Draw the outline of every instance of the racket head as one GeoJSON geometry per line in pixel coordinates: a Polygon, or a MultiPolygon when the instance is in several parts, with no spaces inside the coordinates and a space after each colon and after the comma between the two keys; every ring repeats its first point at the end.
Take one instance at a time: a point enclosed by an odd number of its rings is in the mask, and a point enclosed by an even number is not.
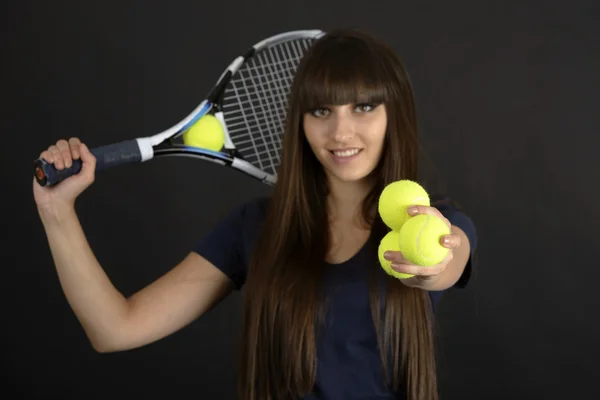
{"type": "Polygon", "coordinates": [[[167,146],[157,146],[154,151],[155,155],[187,155],[225,164],[236,168],[270,184],[276,183],[288,108],[288,99],[295,74],[301,59],[315,41],[325,34],[320,30],[297,30],[278,34],[260,41],[234,60],[224,71],[203,103],[176,127],[167,146]],[[225,136],[224,148],[217,152],[206,149],[187,146],[181,142],[181,136],[202,117],[207,114],[212,114],[221,122],[225,136]]]}

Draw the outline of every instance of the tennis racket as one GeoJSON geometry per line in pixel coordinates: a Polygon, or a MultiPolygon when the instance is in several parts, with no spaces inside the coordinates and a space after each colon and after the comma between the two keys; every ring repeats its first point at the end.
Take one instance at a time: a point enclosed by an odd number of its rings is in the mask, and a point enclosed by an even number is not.
{"type": "MultiPolygon", "coordinates": [[[[110,168],[144,162],[160,156],[187,156],[218,163],[245,173],[267,184],[276,184],[290,87],[300,60],[315,40],[325,34],[319,30],[300,30],[281,33],[256,43],[244,54],[237,57],[224,71],[205,99],[186,117],[171,128],[151,136],[141,137],[90,149],[96,159],[96,172],[110,168]],[[181,136],[201,118],[208,114],[213,115],[222,126],[225,138],[223,147],[216,151],[184,144],[181,136]]],[[[41,186],[52,186],[81,171],[81,160],[74,160],[71,167],[58,170],[51,164],[41,158],[34,161],[34,176],[41,186]]]]}

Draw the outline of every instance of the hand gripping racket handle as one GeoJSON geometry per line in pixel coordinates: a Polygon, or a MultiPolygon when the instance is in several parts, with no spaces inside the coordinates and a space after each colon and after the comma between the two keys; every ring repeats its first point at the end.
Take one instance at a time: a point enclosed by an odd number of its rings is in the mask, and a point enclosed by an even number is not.
{"type": "MultiPolygon", "coordinates": [[[[142,155],[137,140],[135,139],[99,147],[90,150],[92,154],[96,157],[96,172],[109,168],[130,164],[138,163],[142,161],[142,155]]],[[[80,172],[82,164],[81,159],[73,160],[71,168],[65,168],[59,171],[54,166],[41,158],[34,161],[34,175],[38,183],[42,186],[53,186],[67,178],[80,172]]]]}

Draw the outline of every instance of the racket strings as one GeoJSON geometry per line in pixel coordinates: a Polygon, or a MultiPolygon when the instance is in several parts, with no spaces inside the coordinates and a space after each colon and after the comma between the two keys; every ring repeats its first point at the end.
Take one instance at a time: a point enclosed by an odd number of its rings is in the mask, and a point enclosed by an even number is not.
{"type": "MultiPolygon", "coordinates": [[[[266,124],[270,123],[271,121],[268,116],[262,117],[257,116],[254,120],[248,121],[244,120],[243,117],[235,118],[231,118],[232,123],[228,123],[228,130],[230,135],[235,135],[239,137],[246,136],[250,136],[248,132],[248,128],[260,129],[260,126],[266,124]]],[[[285,114],[279,113],[280,119],[285,119],[285,114]]]]}
{"type": "Polygon", "coordinates": [[[288,104],[288,97],[295,73],[301,58],[312,43],[312,39],[297,39],[283,42],[258,52],[240,68],[227,87],[224,96],[223,110],[231,140],[246,160],[265,172],[275,175],[279,163],[288,104]]]}
{"type": "MultiPolygon", "coordinates": [[[[255,101],[247,102],[249,110],[257,123],[254,127],[249,123],[247,114],[243,112],[243,117],[247,125],[251,148],[255,152],[245,156],[251,157],[252,161],[258,163],[260,169],[268,168],[269,172],[273,172],[279,164],[279,157],[277,156],[282,145],[281,135],[277,135],[278,130],[283,132],[283,128],[285,117],[281,118],[279,113],[274,110],[287,110],[287,97],[281,95],[282,85],[274,88],[260,76],[274,76],[272,69],[284,64],[277,60],[270,51],[271,61],[265,56],[266,52],[259,53],[257,57],[251,60],[248,64],[251,68],[241,72],[240,76],[245,77],[244,71],[250,79],[243,79],[238,81],[248,95],[252,92],[251,88],[258,89],[258,95],[251,99],[255,101]],[[258,148],[261,143],[270,143],[275,147],[275,151],[260,152],[258,148]],[[262,141],[254,140],[256,131],[258,131],[262,141]],[[268,62],[272,62],[274,58],[275,64],[269,66],[268,62]],[[259,122],[259,115],[263,119],[265,123],[259,122]],[[259,129],[251,129],[255,127],[259,129]]],[[[287,68],[283,70],[281,68],[276,72],[278,77],[287,72],[293,74],[294,68],[287,68]]],[[[291,86],[291,79],[284,80],[278,79],[285,83],[287,87],[291,86]]],[[[242,97],[236,92],[239,103],[242,97]]]]}
{"type": "MultiPolygon", "coordinates": [[[[278,64],[274,63],[269,66],[274,66],[278,67],[278,70],[270,70],[266,73],[264,69],[265,66],[260,65],[258,66],[251,66],[249,63],[243,70],[243,72],[254,74],[252,75],[242,75],[238,72],[234,79],[238,83],[240,83],[246,79],[246,83],[251,85],[249,88],[251,89],[256,86],[255,81],[257,78],[266,83],[275,83],[282,84],[280,89],[284,90],[291,85],[290,80],[295,72],[296,66],[288,63],[284,64],[278,64]]],[[[248,62],[254,61],[252,60],[248,62]]]]}

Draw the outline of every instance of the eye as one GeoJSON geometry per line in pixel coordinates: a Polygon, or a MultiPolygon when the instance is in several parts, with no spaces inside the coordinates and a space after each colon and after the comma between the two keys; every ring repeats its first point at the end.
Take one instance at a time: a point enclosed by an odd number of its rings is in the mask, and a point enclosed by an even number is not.
{"type": "Polygon", "coordinates": [[[373,111],[378,105],[373,103],[360,103],[356,105],[355,110],[356,111],[362,113],[373,111]]]}
{"type": "Polygon", "coordinates": [[[310,114],[315,117],[324,117],[330,114],[330,110],[326,108],[317,108],[310,111],[310,114]]]}

